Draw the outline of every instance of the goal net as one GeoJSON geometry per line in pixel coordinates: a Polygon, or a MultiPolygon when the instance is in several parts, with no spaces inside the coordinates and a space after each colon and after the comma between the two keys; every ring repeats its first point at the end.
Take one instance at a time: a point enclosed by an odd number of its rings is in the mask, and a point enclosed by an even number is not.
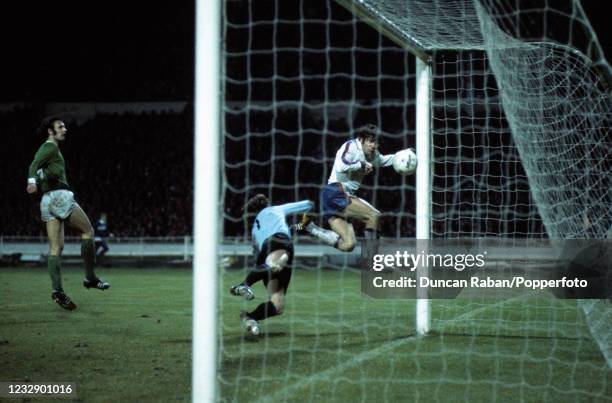
{"type": "MultiPolygon", "coordinates": [[[[223,3],[222,205],[222,265],[219,278],[219,336],[217,394],[220,400],[402,401],[591,400],[605,400],[612,396],[612,310],[607,300],[566,300],[519,293],[497,298],[479,295],[430,300],[431,328],[427,336],[417,337],[415,299],[375,299],[361,293],[361,274],[354,268],[360,252],[343,253],[296,235],[296,261],[283,315],[261,322],[262,334],[256,339],[245,337],[239,318],[241,309],[250,310],[268,298],[261,284],[254,285],[256,300],[247,302],[228,295],[228,288],[241,281],[253,261],[249,251],[250,225],[240,210],[253,194],[265,193],[274,205],[308,199],[319,205],[319,192],[327,182],[336,152],[360,124],[373,123],[382,130],[380,150],[384,155],[416,145],[416,57],[426,60],[430,68],[431,213],[429,217],[431,239],[496,239],[519,254],[530,254],[529,241],[551,239],[605,239],[612,225],[611,138],[610,68],[579,1],[449,0],[249,0],[223,3]]],[[[358,195],[381,211],[381,249],[416,237],[415,176],[401,177],[390,168],[377,169],[365,179],[358,195]]],[[[358,238],[364,227],[355,222],[358,238]]]]}

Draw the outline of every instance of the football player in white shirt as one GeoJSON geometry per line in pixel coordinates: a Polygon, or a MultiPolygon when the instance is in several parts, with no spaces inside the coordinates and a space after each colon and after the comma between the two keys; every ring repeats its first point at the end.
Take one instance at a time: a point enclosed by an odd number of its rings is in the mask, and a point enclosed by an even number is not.
{"type": "Polygon", "coordinates": [[[366,264],[370,264],[372,259],[378,248],[378,226],[381,212],[366,201],[356,196],[355,193],[359,188],[364,177],[372,172],[375,166],[392,166],[394,154],[382,155],[377,150],[378,146],[377,137],[379,133],[377,126],[369,124],[357,129],[355,138],[344,143],[337,152],[332,171],[327,184],[321,192],[321,208],[324,220],[328,223],[332,231],[323,229],[315,225],[308,215],[304,215],[302,222],[296,227],[306,231],[325,243],[342,251],[353,251],[356,241],[353,225],[348,220],[355,219],[365,223],[365,244],[362,253],[366,264]]]}

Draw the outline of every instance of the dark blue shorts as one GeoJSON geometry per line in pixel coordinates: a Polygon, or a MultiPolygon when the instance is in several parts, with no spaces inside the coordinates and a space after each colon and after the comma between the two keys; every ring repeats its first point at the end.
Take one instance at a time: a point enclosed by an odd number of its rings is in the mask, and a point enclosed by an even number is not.
{"type": "Polygon", "coordinates": [[[350,197],[344,190],[342,184],[338,183],[331,183],[324,187],[321,194],[321,206],[324,220],[326,221],[344,211],[344,210],[350,203],[350,197]]]}

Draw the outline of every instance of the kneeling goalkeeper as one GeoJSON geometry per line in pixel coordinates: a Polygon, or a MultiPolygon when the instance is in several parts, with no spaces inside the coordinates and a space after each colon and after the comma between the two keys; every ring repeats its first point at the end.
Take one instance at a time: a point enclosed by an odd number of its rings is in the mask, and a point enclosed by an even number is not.
{"type": "Polygon", "coordinates": [[[233,295],[242,296],[249,301],[255,297],[251,286],[262,279],[269,295],[268,301],[260,304],[252,312],[242,312],[240,317],[249,335],[259,335],[258,321],[271,317],[282,314],[284,307],[284,300],[292,274],[292,265],[294,253],[290,230],[286,220],[286,215],[305,213],[312,210],[314,204],[308,200],[275,206],[270,206],[267,197],[262,194],[258,194],[249,200],[244,208],[244,212],[250,216],[255,216],[251,233],[253,239],[256,256],[256,265],[248,274],[243,282],[232,287],[229,292],[233,295]]]}

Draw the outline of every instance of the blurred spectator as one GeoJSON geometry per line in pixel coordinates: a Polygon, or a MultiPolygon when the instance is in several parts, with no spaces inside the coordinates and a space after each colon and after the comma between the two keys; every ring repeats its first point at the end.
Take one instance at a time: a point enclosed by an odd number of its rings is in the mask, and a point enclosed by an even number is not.
{"type": "MultiPolygon", "coordinates": [[[[103,211],[113,211],[113,233],[117,236],[183,236],[192,234],[193,190],[193,109],[189,107],[180,113],[166,112],[102,114],[80,125],[71,124],[71,139],[61,151],[70,162],[68,175],[79,200],[97,215],[103,211]]],[[[261,191],[277,204],[297,199],[309,199],[318,204],[318,191],[329,175],[328,168],[333,160],[333,153],[351,134],[347,118],[322,119],[323,108],[245,109],[230,113],[226,110],[221,165],[224,187],[224,236],[245,237],[250,230],[237,211],[251,195],[261,191]]],[[[475,134],[467,131],[461,139],[434,134],[433,223],[434,236],[486,236],[504,234],[519,236],[544,232],[541,220],[533,213],[534,206],[519,158],[507,145],[511,144],[509,132],[489,134],[486,139],[488,147],[458,147],[458,141],[469,145],[475,134]],[[490,159],[497,152],[503,159],[490,159]]],[[[5,189],[0,200],[0,210],[10,213],[0,215],[0,235],[44,235],[44,229],[37,221],[26,218],[37,215],[37,201],[21,191],[26,172],[16,171],[16,167],[28,166],[31,152],[39,143],[32,122],[38,122],[40,113],[32,107],[0,113],[0,133],[11,142],[11,147],[0,147],[0,181],[5,189]]],[[[414,176],[401,178],[389,168],[382,168],[364,180],[361,196],[371,201],[385,213],[381,219],[380,228],[382,237],[415,236],[414,176]]],[[[407,132],[405,121],[385,120],[381,151],[385,152],[415,145],[407,142],[415,138],[407,132]]]]}
{"type": "MultiPolygon", "coordinates": [[[[93,212],[113,211],[113,231],[116,236],[177,236],[190,235],[192,230],[193,158],[193,118],[191,107],[182,112],[102,114],[80,125],[71,124],[71,139],[61,151],[69,162],[68,171],[71,185],[79,196],[79,201],[93,212]]],[[[5,189],[0,200],[0,207],[10,214],[0,214],[0,234],[29,236],[46,234],[39,222],[29,218],[37,215],[37,200],[24,194],[22,189],[27,173],[16,171],[16,167],[28,166],[31,150],[38,146],[39,140],[31,123],[39,121],[39,114],[32,107],[13,111],[0,113],[0,132],[12,141],[13,147],[0,147],[0,181],[5,189]]]]}
{"type": "Polygon", "coordinates": [[[101,213],[99,218],[94,225],[94,229],[96,257],[97,262],[100,263],[105,255],[109,249],[107,242],[107,238],[114,237],[114,234],[110,232],[107,214],[103,212],[101,213]]]}

